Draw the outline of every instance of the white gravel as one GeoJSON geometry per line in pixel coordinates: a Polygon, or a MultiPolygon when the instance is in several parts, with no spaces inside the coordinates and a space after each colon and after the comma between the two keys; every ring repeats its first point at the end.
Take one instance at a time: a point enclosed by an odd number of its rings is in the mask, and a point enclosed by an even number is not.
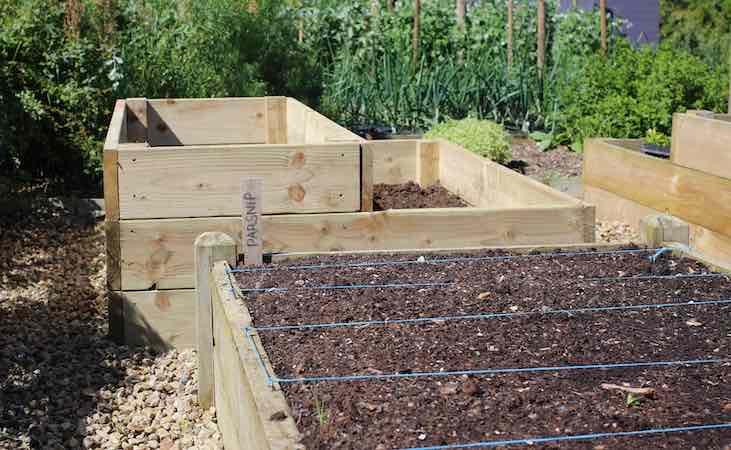
{"type": "Polygon", "coordinates": [[[107,340],[106,293],[104,287],[104,241],[101,226],[71,219],[63,212],[43,202],[22,199],[11,214],[0,201],[0,449],[36,448],[41,449],[91,448],[96,449],[222,449],[222,443],[213,408],[203,412],[196,403],[197,386],[195,354],[193,350],[156,355],[148,349],[129,349],[107,340]]]}

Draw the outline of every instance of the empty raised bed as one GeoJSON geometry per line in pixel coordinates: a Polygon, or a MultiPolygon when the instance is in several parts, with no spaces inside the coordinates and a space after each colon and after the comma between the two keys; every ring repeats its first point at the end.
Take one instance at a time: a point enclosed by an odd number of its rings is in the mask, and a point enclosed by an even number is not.
{"type": "Polygon", "coordinates": [[[605,448],[721,448],[731,442],[730,344],[731,280],[691,259],[648,249],[604,250],[521,254],[487,251],[434,256],[421,253],[402,255],[319,256],[269,266],[231,268],[221,261],[211,272],[214,347],[201,355],[203,365],[212,364],[216,373],[204,387],[212,390],[227,446],[254,449],[430,449],[494,447],[584,448],[595,445],[605,448]]]}
{"type": "MultiPolygon", "coordinates": [[[[263,218],[264,250],[271,253],[473,247],[581,243],[594,241],[594,209],[590,206],[445,141],[365,141],[291,98],[272,97],[193,100],[156,100],[134,99],[118,101],[105,148],[105,193],[107,213],[108,285],[120,294],[113,309],[116,334],[128,342],[183,347],[193,344],[193,241],[202,232],[221,231],[241,243],[240,177],[253,175],[263,177],[263,218]],[[411,202],[419,208],[374,211],[374,186],[395,192],[410,182],[454,201],[457,196],[467,207],[428,207],[444,203],[411,202]]],[[[394,198],[389,205],[410,206],[394,198]]]]}

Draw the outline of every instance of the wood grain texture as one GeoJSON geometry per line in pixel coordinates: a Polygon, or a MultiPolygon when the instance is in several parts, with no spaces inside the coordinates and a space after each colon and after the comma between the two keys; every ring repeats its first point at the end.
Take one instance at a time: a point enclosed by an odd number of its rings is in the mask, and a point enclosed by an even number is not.
{"type": "Polygon", "coordinates": [[[124,100],[117,100],[107,133],[103,149],[103,186],[105,202],[105,216],[107,220],[116,220],[120,219],[119,206],[118,165],[118,148],[121,144],[126,142],[126,105],[124,100]]]}
{"type": "Polygon", "coordinates": [[[676,113],[673,117],[671,163],[728,179],[731,179],[731,122],[689,114],[676,113]]]}
{"type": "Polygon", "coordinates": [[[269,144],[287,144],[287,125],[286,102],[286,97],[266,97],[266,109],[267,113],[266,118],[267,133],[266,142],[269,144]]]}
{"type": "Polygon", "coordinates": [[[196,312],[195,289],[183,289],[181,290],[159,290],[128,292],[118,292],[124,300],[124,328],[125,342],[131,346],[149,346],[158,350],[195,348],[196,344],[195,329],[196,312]]]}
{"type": "Polygon", "coordinates": [[[131,143],[138,143],[147,142],[147,99],[143,98],[131,98],[126,100],[127,114],[127,140],[131,143]]]}
{"type": "Polygon", "coordinates": [[[360,146],[361,152],[361,203],[360,212],[368,212],[373,211],[374,193],[374,149],[365,143],[360,146]]]}
{"type": "Polygon", "coordinates": [[[717,266],[727,272],[731,271],[731,237],[719,234],[695,225],[690,225],[690,247],[701,255],[705,261],[717,266]]]}
{"type": "Polygon", "coordinates": [[[215,397],[218,422],[226,448],[254,450],[304,450],[294,419],[280,387],[276,382],[269,384],[256,352],[251,345],[251,340],[258,348],[262,363],[270,373],[275,373],[257,335],[253,334],[250,342],[243,330],[252,324],[251,316],[246,308],[231,290],[224,263],[217,263],[211,275],[211,285],[215,288],[212,299],[214,336],[216,344],[214,349],[215,397]]]}
{"type": "Polygon", "coordinates": [[[103,152],[103,186],[104,196],[105,218],[110,221],[116,221],[120,219],[119,196],[119,183],[118,172],[119,168],[118,159],[118,151],[115,149],[105,149],[103,152]]]}
{"type": "Polygon", "coordinates": [[[202,408],[208,408],[213,406],[214,398],[214,352],[212,300],[213,293],[210,283],[210,276],[215,262],[222,261],[235,265],[237,256],[236,245],[233,239],[223,233],[217,232],[206,232],[197,237],[194,244],[195,280],[195,297],[196,347],[198,359],[198,401],[202,408]]]}
{"type": "Polygon", "coordinates": [[[671,214],[691,223],[725,235],[731,235],[731,180],[722,178],[672,164],[670,161],[655,158],[621,147],[611,140],[590,139],[585,147],[583,178],[584,184],[600,188],[658,211],[671,214]]]}
{"type": "Polygon", "coordinates": [[[457,145],[445,140],[439,140],[439,181],[444,187],[460,196],[470,204],[479,207],[515,207],[561,205],[579,205],[579,201],[565,194],[555,190],[534,180],[477,155],[457,145]]]}
{"type": "Polygon", "coordinates": [[[120,213],[123,219],[141,218],[224,216],[240,214],[239,183],[242,176],[261,176],[264,180],[264,213],[291,213],[357,211],[360,207],[360,151],[357,144],[325,144],[327,145],[195,146],[180,148],[158,148],[154,150],[126,150],[119,153],[120,177],[119,181],[120,213]]]}
{"type": "Polygon", "coordinates": [[[176,99],[148,100],[148,123],[147,138],[151,146],[208,145],[219,144],[252,144],[267,143],[267,125],[266,121],[267,107],[266,98],[216,98],[214,99],[176,99]]]}
{"type": "Polygon", "coordinates": [[[118,221],[106,220],[105,225],[106,251],[106,266],[107,288],[110,290],[121,290],[121,259],[120,236],[120,227],[118,221]]]}
{"type": "Polygon", "coordinates": [[[399,184],[406,183],[410,181],[419,182],[418,165],[418,151],[419,141],[413,140],[389,140],[387,141],[368,141],[362,145],[368,148],[373,152],[373,165],[374,163],[373,175],[374,183],[399,184]]]}
{"type": "Polygon", "coordinates": [[[435,141],[419,141],[418,146],[418,176],[417,174],[418,183],[423,187],[427,187],[439,183],[439,143],[435,141]]]}
{"type": "Polygon", "coordinates": [[[365,142],[362,138],[298,101],[288,97],[286,101],[287,142],[292,143],[302,143],[313,144],[346,142],[365,142]]]}
{"type": "MultiPolygon", "coordinates": [[[[585,208],[580,205],[567,207],[540,207],[520,209],[483,209],[477,208],[397,210],[368,213],[287,215],[263,216],[265,252],[297,252],[464,247],[507,245],[566,244],[583,242],[587,238],[585,208]]],[[[199,234],[209,231],[225,232],[241,246],[241,223],[239,218],[212,218],[141,220],[120,222],[122,257],[122,285],[125,290],[148,289],[152,286],[169,289],[193,286],[193,264],[192,243],[199,234]]]]}

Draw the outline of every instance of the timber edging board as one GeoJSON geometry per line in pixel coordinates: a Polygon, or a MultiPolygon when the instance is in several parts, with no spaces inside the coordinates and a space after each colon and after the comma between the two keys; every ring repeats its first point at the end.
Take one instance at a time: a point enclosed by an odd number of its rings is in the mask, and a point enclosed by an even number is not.
{"type": "Polygon", "coordinates": [[[264,239],[266,252],[310,252],[452,248],[516,245],[569,244],[594,241],[594,208],[445,141],[400,140],[367,142],[294,99],[282,97],[250,98],[149,100],[142,98],[117,101],[105,146],[104,161],[107,226],[108,286],[124,300],[113,303],[114,317],[124,320],[124,327],[115,326],[115,335],[126,335],[129,343],[182,348],[195,341],[189,338],[190,290],[194,287],[193,242],[200,233],[219,230],[232,237],[241,253],[241,223],[238,197],[241,176],[264,175],[264,239]],[[405,183],[410,181],[425,185],[439,182],[471,202],[472,208],[370,211],[373,183],[405,183]]]}
{"type": "Polygon", "coordinates": [[[676,113],[673,117],[671,162],[676,165],[696,170],[727,179],[731,179],[731,121],[722,117],[726,116],[713,114],[705,115],[676,113]]]}
{"type": "Polygon", "coordinates": [[[606,139],[590,139],[585,146],[583,178],[585,185],[597,187],[663,213],[669,213],[688,222],[727,236],[731,236],[731,180],[673,164],[669,161],[645,155],[625,147],[623,141],[606,139]]]}
{"type": "Polygon", "coordinates": [[[244,330],[253,323],[248,309],[235,295],[227,275],[225,262],[218,262],[210,274],[213,332],[213,370],[214,398],[218,421],[226,448],[257,450],[304,450],[304,446],[299,443],[300,436],[290,409],[278,384],[266,380],[261,364],[274,373],[264,351],[258,357],[251,344],[261,346],[258,336],[254,334],[248,339],[244,330]]]}
{"type": "MultiPolygon", "coordinates": [[[[268,355],[255,331],[247,330],[253,323],[238,286],[232,284],[226,273],[227,265],[222,261],[216,263],[211,273],[211,296],[213,315],[213,338],[215,342],[213,363],[215,402],[219,425],[226,448],[254,450],[303,450],[301,435],[293,418],[291,409],[278,383],[267,379],[265,373],[274,374],[268,355]]],[[[616,250],[618,245],[571,246],[571,250],[616,250]]],[[[696,255],[675,247],[673,253],[698,260],[696,255]]],[[[283,255],[278,258],[280,262],[303,256],[315,256],[310,255],[283,255]]],[[[551,252],[552,248],[544,247],[538,251],[551,252]]],[[[521,251],[534,252],[526,248],[521,251]]]]}

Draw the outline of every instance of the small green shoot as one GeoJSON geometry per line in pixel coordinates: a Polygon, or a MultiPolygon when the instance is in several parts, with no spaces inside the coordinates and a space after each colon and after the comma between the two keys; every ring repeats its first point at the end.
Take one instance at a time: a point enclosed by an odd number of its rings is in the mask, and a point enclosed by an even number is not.
{"type": "Polygon", "coordinates": [[[638,406],[639,406],[643,399],[643,397],[642,396],[638,396],[628,392],[625,403],[627,408],[632,408],[638,406]]]}
{"type": "Polygon", "coordinates": [[[316,396],[314,402],[314,414],[318,421],[320,427],[325,427],[329,423],[330,419],[330,412],[326,405],[316,396]]]}

